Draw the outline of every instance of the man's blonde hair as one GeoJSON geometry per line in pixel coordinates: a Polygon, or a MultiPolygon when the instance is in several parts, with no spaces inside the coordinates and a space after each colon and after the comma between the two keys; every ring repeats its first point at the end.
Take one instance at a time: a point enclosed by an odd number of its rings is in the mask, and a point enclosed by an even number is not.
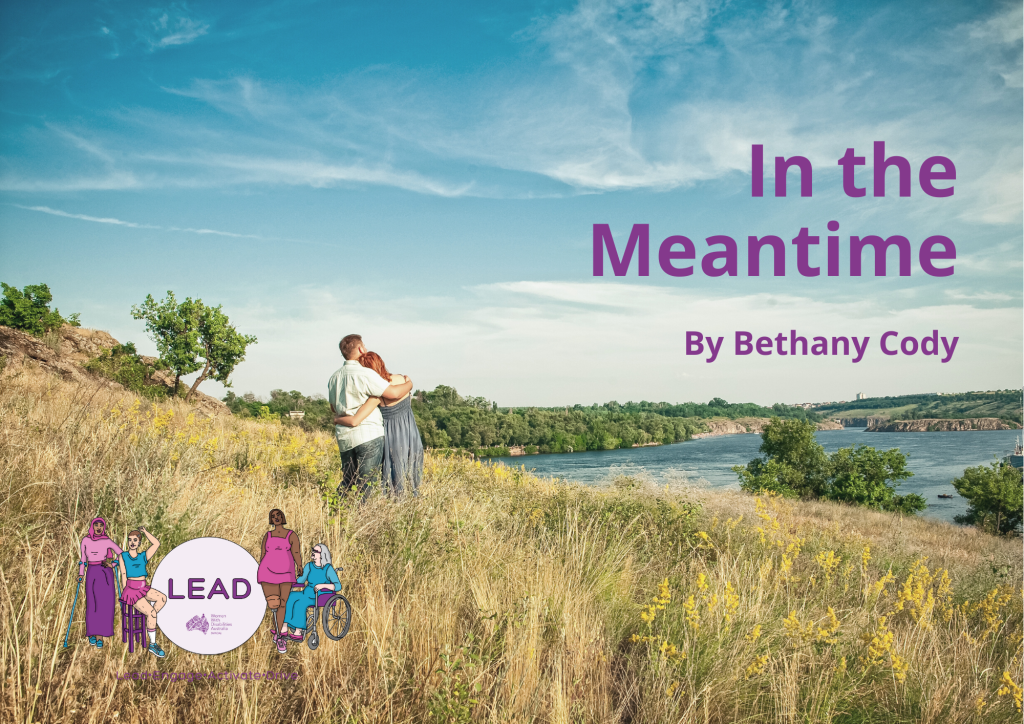
{"type": "Polygon", "coordinates": [[[348,334],[339,342],[339,348],[344,358],[348,360],[355,358],[355,352],[362,343],[362,339],[360,335],[356,334],[348,334]]]}

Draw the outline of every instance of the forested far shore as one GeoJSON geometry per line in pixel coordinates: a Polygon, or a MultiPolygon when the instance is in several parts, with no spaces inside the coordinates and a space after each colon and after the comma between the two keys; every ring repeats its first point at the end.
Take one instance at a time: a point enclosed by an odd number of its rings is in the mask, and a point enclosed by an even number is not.
{"type": "MultiPolygon", "coordinates": [[[[702,421],[716,418],[737,419],[750,417],[796,419],[817,422],[822,418],[813,412],[779,403],[769,407],[748,403],[729,403],[717,397],[706,403],[627,402],[555,407],[502,407],[482,397],[462,396],[452,387],[441,385],[430,391],[415,391],[412,406],[425,446],[435,448],[460,448],[486,455],[503,455],[512,447],[523,447],[525,452],[553,453],[628,448],[636,445],[665,444],[684,441],[709,429],[702,421]]],[[[223,400],[235,415],[269,419],[279,419],[311,429],[331,429],[334,419],[328,401],[321,396],[307,397],[296,391],[274,390],[266,402],[250,395],[238,396],[231,391],[223,400]],[[296,420],[289,417],[291,411],[303,411],[302,420],[296,420]]]]}
{"type": "Polygon", "coordinates": [[[958,420],[974,418],[995,418],[1024,425],[1022,414],[1022,388],[988,391],[977,391],[947,394],[935,393],[865,398],[853,401],[825,403],[812,408],[814,412],[829,418],[841,418],[880,417],[891,421],[933,419],[958,420]]]}

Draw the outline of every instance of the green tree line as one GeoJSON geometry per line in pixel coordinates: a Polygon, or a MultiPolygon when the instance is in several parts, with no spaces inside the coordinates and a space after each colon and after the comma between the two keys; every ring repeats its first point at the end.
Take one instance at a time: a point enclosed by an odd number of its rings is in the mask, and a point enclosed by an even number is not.
{"type": "MultiPolygon", "coordinates": [[[[486,455],[507,455],[510,447],[522,446],[529,452],[551,453],[624,448],[655,443],[665,444],[687,440],[697,433],[708,430],[701,420],[717,417],[728,418],[782,416],[803,420],[810,419],[804,410],[779,404],[769,408],[748,403],[730,404],[718,397],[707,403],[678,404],[638,402],[594,404],[551,408],[527,407],[500,407],[482,397],[462,396],[451,386],[440,385],[432,391],[416,391],[412,406],[424,444],[433,448],[462,448],[486,455]]],[[[334,421],[327,400],[320,396],[308,397],[297,391],[273,390],[268,401],[240,397],[231,392],[223,399],[234,414],[259,418],[269,416],[309,428],[331,429],[334,421]],[[302,422],[289,420],[287,412],[301,409],[305,414],[302,422]]]]}
{"type": "Polygon", "coordinates": [[[1022,389],[1007,389],[990,392],[968,392],[949,394],[925,394],[879,397],[826,405],[815,408],[816,412],[828,416],[843,412],[877,411],[914,406],[909,409],[892,413],[891,420],[909,420],[933,418],[942,419],[962,419],[974,417],[995,417],[1022,425],[1022,389]]]}

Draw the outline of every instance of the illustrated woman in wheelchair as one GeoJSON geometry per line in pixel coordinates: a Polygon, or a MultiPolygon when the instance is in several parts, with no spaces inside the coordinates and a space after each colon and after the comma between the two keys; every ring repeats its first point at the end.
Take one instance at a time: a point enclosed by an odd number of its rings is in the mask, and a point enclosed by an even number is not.
{"type": "Polygon", "coordinates": [[[311,650],[317,648],[319,641],[317,630],[318,611],[322,609],[323,628],[329,639],[338,640],[347,634],[351,621],[351,607],[348,601],[340,592],[340,580],[331,562],[331,555],[325,543],[320,543],[313,547],[312,555],[313,560],[305,565],[302,574],[297,580],[287,600],[287,609],[282,635],[294,641],[302,641],[304,632],[308,631],[307,644],[311,650]]]}

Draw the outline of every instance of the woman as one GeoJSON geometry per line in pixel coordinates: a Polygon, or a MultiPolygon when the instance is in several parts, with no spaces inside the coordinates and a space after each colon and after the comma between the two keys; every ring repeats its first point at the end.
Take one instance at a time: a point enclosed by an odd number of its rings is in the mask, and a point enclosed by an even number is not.
{"type": "Polygon", "coordinates": [[[261,546],[262,552],[257,575],[257,582],[261,584],[267,603],[274,615],[274,625],[271,631],[279,653],[286,653],[286,645],[284,636],[277,633],[284,630],[285,608],[291,589],[302,567],[300,542],[298,537],[293,531],[285,529],[286,519],[284,513],[278,509],[272,509],[268,516],[269,524],[274,528],[265,534],[261,546]]]}
{"type": "Polygon", "coordinates": [[[85,576],[86,590],[86,630],[90,644],[99,648],[103,647],[103,637],[113,637],[113,625],[116,599],[113,555],[124,552],[107,536],[107,522],[98,516],[91,521],[88,535],[82,539],[79,574],[79,582],[85,576]]]}
{"type": "Polygon", "coordinates": [[[121,553],[119,563],[123,586],[121,601],[146,616],[149,642],[148,650],[160,659],[166,655],[164,650],[156,644],[157,614],[167,602],[167,597],[162,593],[146,585],[147,565],[159,548],[159,541],[140,525],[138,530],[131,531],[127,538],[127,551],[121,553]],[[149,539],[150,546],[144,551],[139,550],[142,533],[149,539]]]}
{"type": "Polygon", "coordinates": [[[323,542],[313,547],[311,562],[306,564],[301,576],[296,580],[296,585],[303,584],[305,588],[292,590],[287,603],[287,614],[282,635],[297,641],[302,641],[307,619],[307,608],[315,605],[318,594],[324,590],[340,591],[340,580],[332,564],[331,554],[323,542]],[[294,632],[289,635],[287,631],[289,625],[294,632]]]}
{"type": "MultiPolygon", "coordinates": [[[[354,427],[360,424],[374,408],[379,406],[383,419],[385,434],[383,461],[382,488],[388,489],[397,494],[408,488],[416,495],[422,476],[424,450],[411,405],[411,395],[407,395],[398,401],[385,405],[380,398],[370,397],[354,415],[335,417],[335,424],[354,427]]],[[[382,377],[394,384],[403,383],[408,379],[403,375],[392,375],[387,369],[381,357],[373,352],[365,352],[358,360],[361,365],[374,370],[382,377]]]]}

